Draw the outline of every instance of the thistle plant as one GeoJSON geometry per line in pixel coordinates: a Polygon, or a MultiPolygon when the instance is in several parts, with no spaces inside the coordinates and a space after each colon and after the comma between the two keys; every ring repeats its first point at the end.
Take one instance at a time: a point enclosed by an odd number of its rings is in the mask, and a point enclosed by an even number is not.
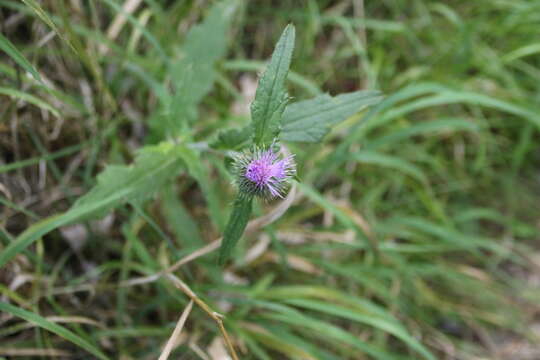
{"type": "Polygon", "coordinates": [[[290,184],[290,180],[296,175],[296,167],[293,154],[283,157],[274,151],[275,146],[271,146],[270,148],[266,149],[255,148],[238,154],[234,159],[233,169],[236,184],[240,193],[250,197],[255,196],[268,200],[276,198],[282,198],[285,194],[290,184]]]}
{"type": "Polygon", "coordinates": [[[295,31],[293,25],[288,25],[283,32],[276,46],[269,63],[259,82],[254,100],[251,105],[251,124],[242,129],[233,129],[220,133],[214,147],[227,149],[241,148],[233,158],[232,170],[238,192],[224,233],[219,256],[219,263],[224,264],[230,256],[234,247],[242,235],[250,217],[254,198],[260,198],[267,201],[285,196],[296,173],[296,166],[293,155],[283,156],[280,152],[282,141],[299,142],[319,142],[329,130],[331,126],[344,120],[364,107],[378,102],[382,98],[377,91],[361,91],[332,97],[326,94],[311,99],[290,104],[285,85],[294,47],[295,31]]]}
{"type": "MultiPolygon", "coordinates": [[[[224,232],[218,262],[222,264],[229,258],[235,245],[242,235],[250,217],[253,199],[258,198],[268,201],[285,196],[296,173],[295,156],[282,156],[280,150],[285,142],[319,143],[332,127],[357,113],[365,107],[378,103],[382,98],[378,91],[364,90],[333,96],[322,94],[310,99],[291,103],[285,85],[294,47],[295,29],[289,24],[282,33],[266,69],[259,81],[255,98],[251,105],[251,123],[242,129],[223,129],[209,145],[216,150],[237,151],[233,161],[233,171],[238,192],[224,232]]],[[[153,135],[158,137],[168,130],[173,135],[183,133],[183,142],[164,141],[155,145],[148,145],[138,150],[134,163],[129,166],[109,166],[98,176],[96,186],[74,203],[70,210],[51,220],[47,219],[34,225],[7,246],[0,254],[0,267],[42,236],[59,227],[79,221],[99,217],[126,203],[136,206],[147,200],[185,168],[201,185],[208,202],[209,215],[215,224],[221,224],[221,209],[210,185],[201,162],[201,154],[188,144],[194,140],[184,130],[190,119],[186,114],[196,114],[195,106],[211,87],[214,76],[210,66],[225,52],[225,45],[220,41],[212,45],[216,52],[203,52],[207,56],[203,61],[197,47],[208,38],[207,34],[223,33],[232,16],[228,2],[216,4],[201,29],[190,32],[186,39],[185,52],[190,55],[179,64],[177,70],[190,69],[188,76],[198,76],[198,90],[193,92],[190,83],[182,76],[175,95],[159,92],[163,106],[159,113],[166,114],[165,121],[159,121],[159,126],[174,124],[171,129],[153,128],[153,135]]]]}
{"type": "Polygon", "coordinates": [[[471,12],[469,2],[416,1],[413,8],[405,0],[329,2],[252,2],[241,0],[193,1],[104,1],[22,1],[1,1],[0,76],[0,359],[33,355],[96,359],[151,358],[162,360],[200,356],[238,359],[233,347],[242,345],[241,359],[409,359],[527,357],[537,346],[533,326],[538,308],[535,263],[540,212],[536,182],[540,122],[538,56],[538,1],[484,1],[471,12]],[[274,46],[285,19],[294,18],[301,33],[302,53],[293,57],[294,27],[287,27],[265,67],[258,56],[274,46]],[[252,87],[254,72],[262,72],[250,116],[230,111],[252,87]],[[393,95],[363,115],[358,112],[382,99],[379,93],[370,89],[329,95],[325,89],[348,89],[355,86],[379,84],[393,95]],[[215,266],[221,243],[220,263],[236,262],[225,271],[215,266]],[[245,254],[233,251],[243,237],[245,254]],[[346,122],[323,142],[333,125],[346,122]]]}
{"type": "Polygon", "coordinates": [[[257,196],[268,200],[274,198],[283,196],[288,186],[289,181],[295,174],[296,170],[292,156],[281,158],[274,150],[279,140],[283,114],[289,98],[285,89],[285,81],[288,73],[294,46],[295,30],[292,25],[288,25],[277,44],[268,67],[259,82],[254,100],[251,106],[252,123],[247,132],[250,136],[251,144],[251,149],[240,153],[234,160],[233,170],[235,173],[238,192],[231,215],[225,230],[219,256],[219,263],[223,264],[228,258],[247,225],[251,213],[253,197],[257,196]]]}

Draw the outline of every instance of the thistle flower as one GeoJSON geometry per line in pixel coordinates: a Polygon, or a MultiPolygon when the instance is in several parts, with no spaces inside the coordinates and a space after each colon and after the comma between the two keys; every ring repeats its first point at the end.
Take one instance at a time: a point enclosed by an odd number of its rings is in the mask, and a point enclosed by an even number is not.
{"type": "Polygon", "coordinates": [[[236,183],[241,193],[252,196],[254,195],[263,198],[267,200],[278,197],[282,198],[286,192],[290,179],[296,174],[296,168],[293,155],[283,157],[273,151],[273,145],[267,149],[254,148],[252,151],[246,151],[236,156],[233,167],[236,175],[236,183]]]}

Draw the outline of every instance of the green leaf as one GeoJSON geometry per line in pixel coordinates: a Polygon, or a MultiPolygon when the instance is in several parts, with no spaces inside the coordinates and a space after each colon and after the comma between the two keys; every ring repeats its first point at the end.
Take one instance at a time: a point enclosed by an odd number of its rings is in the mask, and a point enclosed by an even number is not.
{"type": "Polygon", "coordinates": [[[300,347],[285,340],[273,333],[269,331],[264,327],[254,327],[247,327],[243,329],[249,335],[262,344],[271,349],[279,352],[291,359],[295,359],[316,360],[316,358],[300,347]]]}
{"type": "Polygon", "coordinates": [[[338,304],[342,304],[348,307],[352,307],[365,314],[368,314],[391,321],[396,321],[394,317],[383,307],[372,302],[367,299],[356,297],[328,287],[311,285],[285,285],[281,286],[275,286],[268,289],[259,295],[263,299],[276,299],[282,301],[293,298],[306,298],[319,299],[327,303],[338,304]]]}
{"type": "Polygon", "coordinates": [[[455,91],[449,90],[444,92],[443,92],[438,96],[434,96],[427,100],[433,103],[459,103],[461,102],[467,104],[483,106],[505,112],[524,118],[532,123],[540,130],[540,113],[538,107],[530,108],[523,106],[516,102],[511,103],[506,101],[500,100],[496,98],[472,92],[464,91],[455,91]]]}
{"type": "Polygon", "coordinates": [[[508,53],[502,57],[502,61],[505,63],[510,63],[523,57],[524,57],[540,53],[540,43],[531,43],[533,44],[528,44],[508,53]]]}
{"type": "Polygon", "coordinates": [[[288,100],[288,96],[284,85],[288,73],[294,47],[295,33],[295,29],[293,25],[288,25],[283,32],[280,39],[277,44],[271,58],[269,65],[259,81],[256,93],[255,98],[251,105],[251,114],[254,132],[254,144],[262,146],[267,146],[278,136],[280,129],[282,115],[288,100]]]}
{"type": "Polygon", "coordinates": [[[49,217],[29,227],[3,250],[0,254],[0,268],[12,258],[21,252],[33,242],[40,238],[40,237],[61,226],[63,226],[77,219],[80,214],[73,212],[69,212],[62,214],[49,217]]]}
{"type": "Polygon", "coordinates": [[[402,172],[414,178],[423,183],[427,183],[427,179],[420,168],[401,158],[372,151],[361,151],[357,153],[351,154],[351,158],[365,164],[371,164],[394,169],[402,172]]]}
{"type": "Polygon", "coordinates": [[[223,224],[221,207],[219,201],[216,190],[211,184],[206,168],[204,167],[199,153],[185,146],[180,145],[179,155],[186,164],[188,170],[191,176],[193,176],[198,183],[207,202],[210,216],[211,219],[218,229],[222,229],[223,224]]]}
{"type": "Polygon", "coordinates": [[[282,140],[294,142],[318,142],[328,133],[331,127],[345,120],[370,105],[376,104],[382,100],[381,92],[376,91],[359,91],[351,93],[343,94],[333,97],[327,94],[324,94],[311,99],[294,103],[288,106],[283,115],[283,129],[281,135],[282,140]]]}
{"type": "Polygon", "coordinates": [[[324,339],[338,346],[334,341],[347,344],[377,359],[385,360],[392,359],[396,359],[393,355],[375,345],[363,341],[349,332],[328,322],[319,320],[306,315],[288,306],[280,304],[261,301],[254,301],[257,305],[264,309],[272,310],[269,313],[264,313],[260,316],[298,327],[307,329],[310,331],[314,331],[313,335],[324,339]]]}
{"type": "Polygon", "coordinates": [[[179,245],[187,247],[201,247],[204,243],[197,224],[185,206],[175,190],[175,188],[172,184],[164,189],[163,196],[160,203],[162,211],[161,211],[167,223],[174,235],[179,245]]]}
{"type": "Polygon", "coordinates": [[[61,39],[65,41],[72,50],[77,54],[79,53],[74,46],[63,34],[56,25],[51,18],[47,13],[36,0],[22,0],[25,4],[33,10],[35,14],[51,28],[61,39]]]}
{"type": "MultiPolygon", "coordinates": [[[[222,68],[226,70],[237,71],[243,72],[248,71],[259,73],[263,72],[265,68],[265,63],[261,61],[247,60],[230,60],[222,63],[222,68]]],[[[307,93],[312,96],[316,96],[321,94],[322,92],[319,88],[316,83],[300,74],[290,70],[288,73],[287,80],[291,83],[302,89],[307,93]]]]}
{"type": "Polygon", "coordinates": [[[405,330],[399,323],[383,318],[366,314],[351,308],[342,307],[335,304],[320,301],[304,299],[287,299],[285,303],[306,309],[319,311],[325,313],[372,326],[393,335],[404,342],[413,349],[420,353],[426,359],[435,360],[434,356],[405,330]]]}
{"type": "MultiPolygon", "coordinates": [[[[388,220],[385,224],[385,231],[389,231],[396,225],[401,225],[393,233],[404,233],[412,231],[420,232],[447,243],[453,246],[457,249],[459,248],[464,249],[471,253],[481,256],[477,249],[486,249],[496,254],[508,256],[508,251],[504,246],[485,238],[475,235],[470,235],[464,234],[448,226],[440,225],[434,222],[428,221],[419,217],[409,216],[397,216],[388,220]]],[[[413,238],[420,238],[417,232],[413,238]]]]}
{"type": "Polygon", "coordinates": [[[39,315],[4,302],[0,302],[0,311],[8,313],[25,320],[49,331],[69,341],[92,354],[100,359],[107,360],[110,359],[93,345],[84,339],[64,327],[61,326],[46,319],[39,315]]]}
{"type": "Polygon", "coordinates": [[[181,167],[180,154],[182,149],[167,142],[153,146],[145,147],[138,152],[134,164],[130,165],[110,165],[98,177],[98,183],[89,193],[78,199],[69,211],[80,211],[80,209],[89,209],[83,212],[88,216],[101,216],[109,210],[127,202],[140,202],[150,197],[159,189],[173,176],[177,175],[181,167]],[[94,208],[99,211],[89,211],[94,208]]]}
{"type": "Polygon", "coordinates": [[[242,235],[246,227],[251,214],[253,197],[240,194],[238,194],[234,203],[232,212],[224,232],[218,262],[221,266],[227,261],[231,254],[234,247],[242,235]]]}
{"type": "Polygon", "coordinates": [[[108,211],[124,203],[140,201],[146,199],[159,189],[172,177],[178,174],[182,164],[178,154],[179,149],[170,143],[163,143],[158,145],[144,148],[139,152],[134,164],[130,166],[118,165],[109,166],[103,173],[98,176],[98,184],[88,193],[82,197],[65,213],[47,218],[31,226],[21,234],[0,253],[0,267],[40,237],[57,228],[80,220],[103,215],[108,211]]]}
{"type": "Polygon", "coordinates": [[[89,145],[86,143],[80,143],[72,146],[67,146],[56,152],[50,153],[46,155],[34,157],[11,163],[3,165],[0,165],[0,174],[22,168],[32,165],[37,164],[41,161],[46,160],[46,161],[55,159],[67,156],[79,151],[89,145]]]}
{"type": "Polygon", "coordinates": [[[48,111],[57,117],[60,117],[59,111],[49,104],[33,95],[15,89],[3,87],[0,87],[0,95],[5,95],[9,96],[13,98],[19,99],[32,104],[41,108],[48,111]]]}
{"type": "Polygon", "coordinates": [[[235,150],[239,149],[241,146],[247,142],[252,134],[252,129],[249,125],[244,127],[240,128],[227,129],[219,132],[216,138],[211,142],[210,146],[216,149],[220,149],[235,150]]]}
{"type": "Polygon", "coordinates": [[[349,215],[331,202],[322,194],[308,184],[299,182],[297,184],[299,190],[308,198],[312,201],[317,204],[330,213],[332,213],[341,224],[347,228],[352,229],[356,232],[359,238],[367,244],[374,253],[378,253],[375,244],[370,241],[368,236],[364,232],[350,217],[349,215]]]}
{"type": "MultiPolygon", "coordinates": [[[[453,104],[466,104],[490,108],[509,113],[527,120],[534,124],[538,128],[540,128],[540,113],[536,107],[528,107],[515,102],[510,103],[496,98],[469,91],[462,91],[456,90],[434,83],[422,83],[411,85],[394,94],[384,101],[378,112],[374,112],[368,122],[363,127],[362,132],[366,133],[371,130],[382,126],[401,117],[405,117],[409,113],[432,107],[453,104]],[[395,105],[399,102],[408,99],[414,99],[401,105],[395,105]],[[385,113],[379,116],[374,116],[383,111],[385,113]]],[[[354,141],[356,135],[351,137],[350,141],[354,141]]]]}
{"type": "Polygon", "coordinates": [[[158,41],[154,35],[149,31],[147,27],[140,23],[139,20],[129,13],[121,6],[116,1],[110,0],[100,0],[102,1],[113,9],[119,14],[122,14],[127,20],[131,24],[136,28],[157,51],[160,57],[166,62],[168,61],[167,55],[158,41]]]}
{"type": "Polygon", "coordinates": [[[213,6],[202,23],[192,27],[188,33],[181,50],[181,59],[172,64],[170,74],[176,92],[169,98],[164,110],[166,115],[165,119],[158,117],[151,125],[159,138],[164,138],[165,134],[177,135],[185,132],[186,124],[197,119],[197,106],[212,88],[216,76],[215,63],[225,55],[227,47],[229,26],[237,5],[237,1],[222,1],[213,6]]]}
{"type": "Polygon", "coordinates": [[[35,68],[31,64],[18,50],[9,40],[0,33],[0,49],[2,50],[9,56],[19,65],[33,76],[37,80],[41,82],[41,78],[39,74],[35,68]]]}
{"type": "Polygon", "coordinates": [[[202,23],[191,28],[186,38],[182,48],[183,59],[173,66],[173,80],[187,73],[193,74],[193,77],[189,83],[182,85],[179,92],[181,96],[188,99],[189,103],[194,104],[199,103],[206,94],[210,91],[216,75],[214,67],[215,62],[223,57],[226,53],[228,40],[227,37],[229,26],[237,5],[237,1],[224,1],[214,5],[202,23]]]}
{"type": "Polygon", "coordinates": [[[364,149],[372,150],[385,145],[394,145],[401,141],[410,139],[412,137],[421,135],[426,136],[434,134],[442,134],[446,135],[450,133],[461,131],[477,132],[480,130],[480,126],[479,126],[469,119],[453,118],[439,118],[441,119],[432,120],[410,125],[404,128],[390,132],[388,135],[385,135],[370,141],[366,141],[364,149]]]}

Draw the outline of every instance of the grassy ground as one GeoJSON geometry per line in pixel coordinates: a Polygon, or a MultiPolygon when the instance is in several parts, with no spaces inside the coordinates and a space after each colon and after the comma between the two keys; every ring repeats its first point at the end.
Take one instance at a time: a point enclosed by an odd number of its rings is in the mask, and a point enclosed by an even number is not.
{"type": "MultiPolygon", "coordinates": [[[[431,1],[412,0],[356,1],[236,1],[229,22],[219,22],[230,13],[218,10],[209,32],[186,42],[187,31],[211,14],[211,1],[0,1],[1,44],[0,75],[0,252],[26,236],[32,246],[21,248],[0,268],[0,356],[147,359],[159,358],[183,311],[188,318],[170,359],[227,359],[227,345],[220,332],[220,319],[204,306],[226,315],[224,325],[239,359],[540,359],[539,307],[540,253],[537,242],[540,230],[540,56],[540,1],[524,0],[431,1]],[[228,268],[217,267],[213,245],[222,232],[234,193],[221,151],[207,149],[219,129],[245,124],[258,75],[287,22],[296,24],[297,40],[288,86],[297,101],[325,92],[336,94],[366,88],[383,90],[386,99],[377,106],[340,124],[321,144],[289,145],[296,156],[300,181],[294,193],[282,202],[257,203],[254,218],[277,215],[272,224],[253,223],[228,268]],[[151,200],[107,207],[101,220],[60,221],[77,199],[96,185],[98,175],[106,166],[132,163],[137,149],[172,138],[187,139],[201,147],[187,168],[178,168],[174,180],[161,183],[158,178],[144,191],[157,193],[151,200]],[[201,255],[174,270],[174,275],[150,276],[192,254],[201,255]],[[188,52],[198,61],[191,74],[180,65],[188,52]],[[192,289],[193,309],[185,285],[192,289]],[[123,4],[130,15],[123,18],[123,4]]],[[[124,178],[147,176],[114,168],[117,176],[102,180],[117,189],[108,198],[129,187],[124,178]]]]}

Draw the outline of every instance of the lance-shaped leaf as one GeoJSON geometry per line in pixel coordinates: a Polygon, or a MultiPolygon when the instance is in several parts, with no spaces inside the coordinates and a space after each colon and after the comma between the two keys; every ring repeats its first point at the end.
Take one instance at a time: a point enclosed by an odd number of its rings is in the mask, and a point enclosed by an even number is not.
{"type": "Polygon", "coordinates": [[[288,101],[288,96],[285,87],[285,80],[288,73],[294,47],[295,31],[294,26],[288,25],[283,32],[276,46],[266,70],[260,80],[256,92],[255,98],[251,105],[251,114],[254,133],[253,134],[253,140],[256,145],[268,146],[273,140],[279,134],[282,116],[288,101]]]}
{"type": "MultiPolygon", "coordinates": [[[[197,106],[212,88],[216,77],[215,63],[226,54],[228,39],[228,32],[231,21],[239,4],[239,0],[224,0],[213,4],[202,22],[192,27],[186,36],[182,45],[178,59],[166,60],[170,64],[166,78],[170,78],[174,92],[170,91],[168,86],[154,82],[147,74],[130,64],[125,65],[151,86],[161,103],[161,110],[149,118],[149,124],[152,130],[149,136],[149,142],[154,143],[160,141],[168,135],[176,136],[186,134],[189,122],[197,119],[197,106]]],[[[116,9],[115,1],[105,0],[108,4],[116,9]]],[[[127,19],[132,15],[126,14],[127,19]]],[[[143,35],[145,29],[141,29],[143,35]]]]}
{"type": "Polygon", "coordinates": [[[197,117],[197,106],[212,88],[217,74],[214,65],[226,54],[229,26],[238,4],[236,0],[226,0],[213,5],[202,23],[192,27],[188,33],[181,49],[181,58],[173,63],[170,69],[170,75],[175,91],[174,95],[167,94],[163,99],[165,117],[157,117],[150,123],[155,136],[160,139],[166,134],[177,135],[184,132],[188,122],[194,121],[197,117]]]}
{"type": "Polygon", "coordinates": [[[222,265],[228,260],[236,244],[241,237],[247,225],[251,214],[253,197],[240,194],[238,194],[234,203],[232,212],[223,235],[223,237],[219,255],[218,263],[222,265]]]}
{"type": "Polygon", "coordinates": [[[173,81],[179,81],[178,77],[182,77],[186,73],[190,74],[194,77],[187,83],[175,84],[180,92],[183,98],[192,105],[197,105],[210,90],[216,76],[214,64],[226,54],[228,29],[238,3],[237,1],[223,1],[213,5],[208,14],[202,23],[192,27],[187,35],[182,48],[182,59],[174,65],[172,71],[173,81]]]}
{"type": "Polygon", "coordinates": [[[163,143],[152,147],[146,147],[139,152],[133,165],[128,166],[122,165],[115,165],[107,167],[98,177],[98,184],[88,193],[82,197],[65,213],[47,218],[33,225],[21,234],[0,253],[0,267],[40,237],[59,227],[85,219],[102,216],[114,208],[127,202],[140,202],[150,197],[165,184],[168,180],[177,175],[182,166],[178,152],[179,148],[170,143],[163,143]]]}
{"type": "Polygon", "coordinates": [[[280,136],[282,140],[294,142],[318,142],[328,133],[331,127],[345,120],[370,105],[374,105],[383,99],[379,91],[358,91],[344,94],[333,97],[327,94],[321,95],[311,99],[290,104],[286,109],[284,113],[282,122],[283,128],[280,136]]]}
{"type": "Polygon", "coordinates": [[[76,201],[70,211],[77,211],[84,209],[96,208],[94,212],[84,211],[85,215],[91,217],[104,215],[109,210],[121,204],[128,202],[140,202],[150,197],[173,176],[177,175],[182,165],[179,154],[180,148],[175,146],[171,143],[165,142],[155,146],[146,147],[139,151],[135,160],[134,164],[128,166],[124,165],[110,165],[98,177],[98,184],[88,193],[76,201]]]}
{"type": "Polygon", "coordinates": [[[211,141],[210,146],[213,148],[218,149],[235,150],[239,149],[250,139],[252,134],[252,130],[251,126],[245,126],[241,128],[233,128],[220,131],[215,138],[211,141]]]}
{"type": "Polygon", "coordinates": [[[193,176],[198,183],[207,202],[209,214],[211,219],[220,230],[223,228],[223,224],[218,195],[215,187],[212,186],[209,176],[201,158],[200,153],[186,146],[179,145],[179,155],[184,162],[191,176],[193,176]]]}

